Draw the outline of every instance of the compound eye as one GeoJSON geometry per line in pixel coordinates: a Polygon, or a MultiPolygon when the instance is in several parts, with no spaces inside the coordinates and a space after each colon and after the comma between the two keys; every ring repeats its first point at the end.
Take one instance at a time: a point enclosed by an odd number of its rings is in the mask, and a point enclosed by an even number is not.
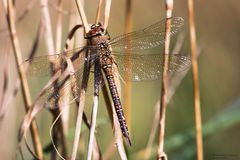
{"type": "Polygon", "coordinates": [[[100,28],[101,32],[102,32],[106,31],[102,28],[100,28]]]}
{"type": "Polygon", "coordinates": [[[96,27],[96,25],[94,23],[91,27],[91,29],[95,29],[96,27]]]}
{"type": "Polygon", "coordinates": [[[100,26],[98,22],[96,25],[96,27],[99,27],[100,26]]]}

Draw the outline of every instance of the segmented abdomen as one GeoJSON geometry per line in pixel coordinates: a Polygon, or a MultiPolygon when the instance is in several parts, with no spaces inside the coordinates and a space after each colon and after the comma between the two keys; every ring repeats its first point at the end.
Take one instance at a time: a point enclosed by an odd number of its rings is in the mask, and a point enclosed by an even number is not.
{"type": "Polygon", "coordinates": [[[131,145],[130,136],[129,138],[128,128],[125,119],[124,115],[123,110],[120,99],[116,84],[115,83],[114,78],[112,72],[112,67],[113,61],[111,56],[109,55],[103,55],[101,59],[102,68],[105,74],[109,87],[112,98],[117,115],[119,123],[120,123],[121,130],[123,135],[126,139],[128,144],[131,145]]]}

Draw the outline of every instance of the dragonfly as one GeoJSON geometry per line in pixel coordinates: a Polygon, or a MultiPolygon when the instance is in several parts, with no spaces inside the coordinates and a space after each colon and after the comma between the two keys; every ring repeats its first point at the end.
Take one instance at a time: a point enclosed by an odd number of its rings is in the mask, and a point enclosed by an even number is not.
{"type": "MultiPolygon", "coordinates": [[[[92,66],[96,66],[94,72],[99,74],[97,81],[100,87],[104,85],[104,77],[111,95],[111,97],[120,126],[122,134],[129,145],[131,145],[131,142],[119,94],[119,90],[116,84],[116,71],[123,77],[132,81],[147,81],[160,79],[162,74],[164,60],[168,60],[168,69],[169,73],[174,73],[182,71],[189,67],[192,64],[189,56],[178,54],[170,54],[166,55],[154,52],[153,49],[164,44],[165,38],[165,25],[166,19],[164,19],[141,30],[136,31],[118,36],[115,38],[111,39],[107,31],[100,22],[92,25],[90,31],[86,34],[85,38],[87,41],[87,45],[83,47],[61,53],[56,55],[35,57],[25,61],[31,63],[27,74],[41,76],[48,75],[50,66],[48,61],[53,59],[60,62],[58,69],[64,72],[68,66],[66,57],[70,57],[73,67],[75,71],[73,75],[76,79],[77,86],[75,90],[76,92],[72,99],[79,99],[80,89],[85,85],[92,86],[97,83],[89,77],[92,73],[91,70],[92,66]],[[123,65],[128,62],[132,65],[129,66],[123,65]],[[130,52],[130,56],[123,53],[130,52]]],[[[64,93],[64,88],[70,86],[72,81],[67,81],[68,79],[59,77],[57,84],[48,87],[45,95],[39,101],[51,107],[54,105],[53,100],[60,100],[59,97],[64,93]],[[56,93],[56,86],[58,90],[56,93]]],[[[175,35],[184,24],[184,19],[181,17],[171,17],[171,29],[170,36],[175,35]]]]}

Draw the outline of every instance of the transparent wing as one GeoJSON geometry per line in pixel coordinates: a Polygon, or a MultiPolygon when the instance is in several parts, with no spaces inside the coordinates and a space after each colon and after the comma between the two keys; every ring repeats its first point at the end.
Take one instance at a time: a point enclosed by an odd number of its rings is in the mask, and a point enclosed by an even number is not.
{"type": "Polygon", "coordinates": [[[79,59],[80,61],[84,58],[84,54],[81,54],[88,49],[94,49],[97,47],[89,46],[87,47],[77,48],[73,50],[71,50],[57,54],[53,55],[49,55],[36,57],[29,59],[25,60],[25,62],[21,65],[26,65],[30,64],[29,68],[28,66],[27,75],[30,76],[51,76],[51,71],[50,73],[51,66],[50,61],[54,61],[59,63],[59,67],[56,69],[65,69],[67,65],[66,61],[66,57],[70,57],[74,68],[78,68],[79,63],[79,59]]]}
{"type": "MultiPolygon", "coordinates": [[[[91,53],[91,57],[87,58],[85,58],[85,52],[83,52],[83,54],[74,60],[73,65],[74,63],[76,68],[74,68],[75,72],[70,77],[70,73],[67,73],[66,70],[60,74],[60,75],[56,81],[46,89],[43,95],[37,100],[37,104],[39,105],[43,105],[48,108],[54,108],[56,105],[56,100],[61,106],[65,104],[66,104],[66,99],[62,99],[63,95],[68,95],[70,99],[69,99],[71,103],[75,100],[79,100],[79,95],[84,76],[83,75],[84,73],[85,63],[89,63],[90,66],[92,66],[92,62],[98,58],[98,55],[95,53],[91,53]]],[[[94,93],[93,92],[93,87],[94,81],[93,77],[93,73],[90,68],[89,71],[89,76],[88,83],[90,87],[89,90],[92,90],[88,92],[94,93]]],[[[31,73],[34,75],[35,71],[31,73]]],[[[49,69],[46,71],[49,72],[49,69]]],[[[40,79],[41,75],[40,77],[37,79],[40,79]]],[[[101,84],[100,82],[99,85],[101,84]]]]}
{"type": "MultiPolygon", "coordinates": [[[[71,75],[74,77],[67,77],[63,79],[59,80],[58,84],[58,88],[57,92],[53,86],[52,86],[46,90],[48,91],[37,101],[37,104],[41,105],[45,105],[45,107],[53,109],[55,108],[56,101],[62,106],[65,104],[67,104],[77,101],[79,102],[80,93],[81,89],[81,85],[83,80],[83,66],[81,69],[77,71],[74,75],[71,75]],[[63,99],[63,95],[68,95],[70,99],[69,100],[67,103],[66,102],[65,103],[66,99],[63,99]]],[[[89,96],[93,95],[94,93],[94,76],[93,72],[90,72],[89,75],[88,80],[87,91],[86,95],[89,96]]],[[[104,85],[103,77],[98,77],[98,82],[95,83],[99,86],[98,90],[99,89],[104,85]]]]}
{"type": "MultiPolygon", "coordinates": [[[[142,30],[145,32],[150,32],[154,33],[159,32],[157,33],[161,32],[165,32],[165,25],[166,19],[164,19],[142,30]]],[[[184,19],[181,17],[172,17],[171,20],[171,30],[174,31],[178,31],[178,29],[184,25],[184,19]]]]}
{"type": "MultiPolygon", "coordinates": [[[[164,43],[165,31],[165,25],[166,19],[164,19],[142,30],[133,32],[127,34],[121,35],[111,40],[110,40],[109,44],[111,45],[113,52],[117,53],[128,52],[126,51],[134,52],[138,52],[147,49],[153,48],[158,46],[164,43]]],[[[184,23],[184,19],[181,17],[174,17],[172,18],[171,19],[171,29],[170,36],[171,36],[178,32],[178,30],[182,27],[184,23]]]]}
{"type": "Polygon", "coordinates": [[[117,65],[119,71],[122,76],[123,76],[125,80],[127,75],[132,81],[137,81],[156,80],[160,78],[161,78],[163,67],[163,63],[164,59],[168,58],[169,62],[169,66],[168,71],[171,73],[183,71],[191,65],[191,61],[190,57],[182,55],[176,54],[165,55],[165,56],[158,54],[141,54],[143,55],[137,54],[132,54],[131,56],[116,54],[118,55],[114,55],[114,58],[117,65]],[[129,64],[130,62],[131,66],[131,67],[124,65],[125,64],[129,64]]]}

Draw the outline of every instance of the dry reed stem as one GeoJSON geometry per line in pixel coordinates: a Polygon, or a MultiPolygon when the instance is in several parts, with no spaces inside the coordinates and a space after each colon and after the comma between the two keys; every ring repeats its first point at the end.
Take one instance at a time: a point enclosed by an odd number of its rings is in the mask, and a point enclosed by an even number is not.
{"type": "Polygon", "coordinates": [[[88,23],[84,10],[82,3],[81,4],[80,0],[75,0],[78,12],[82,21],[84,28],[86,34],[90,29],[88,25],[88,23]]]}
{"type": "MultiPolygon", "coordinates": [[[[10,96],[6,96],[8,97],[4,99],[2,106],[4,106],[4,108],[1,112],[0,115],[0,119],[4,117],[5,112],[7,112],[10,108],[8,107],[14,98],[16,97],[20,87],[20,80],[18,77],[16,81],[15,85],[16,84],[10,96]]],[[[28,57],[29,57],[30,60],[35,54],[38,47],[39,42],[42,36],[41,37],[43,30],[42,23],[40,23],[37,33],[36,37],[34,41],[33,45],[28,57]]],[[[7,59],[6,63],[8,61],[7,59]]],[[[6,53],[8,53],[7,51],[6,53]]]]}
{"type": "MultiPolygon", "coordinates": [[[[28,3],[27,4],[23,11],[20,15],[20,16],[16,18],[16,24],[20,23],[26,16],[33,8],[36,2],[36,0],[32,0],[28,3]]],[[[0,33],[8,30],[8,28],[1,28],[0,31],[0,33]]]]}
{"type": "Polygon", "coordinates": [[[98,5],[97,12],[96,16],[95,23],[98,23],[100,18],[101,8],[102,4],[102,0],[98,0],[98,5]]]}
{"type": "MultiPolygon", "coordinates": [[[[82,84],[82,86],[80,92],[79,102],[77,118],[76,122],[76,126],[74,138],[73,147],[72,151],[71,160],[75,160],[76,158],[78,147],[80,137],[81,127],[83,111],[85,102],[85,97],[86,91],[84,87],[84,85],[88,85],[86,84],[82,84]]],[[[89,28],[86,16],[82,5],[80,1],[79,0],[75,0],[79,14],[83,23],[83,25],[86,33],[87,32],[89,31],[89,28]]],[[[88,78],[88,76],[83,75],[83,79],[82,83],[83,83],[87,80],[84,80],[84,78],[88,78]]],[[[89,68],[84,68],[84,70],[88,69],[89,68]]],[[[83,66],[86,67],[86,66],[87,65],[83,66]]]]}
{"type": "MultiPolygon", "coordinates": [[[[58,150],[57,147],[54,142],[55,140],[55,138],[53,134],[52,136],[53,129],[55,125],[58,125],[56,124],[60,117],[64,112],[65,110],[63,109],[65,109],[69,106],[64,107],[66,108],[62,108],[61,112],[57,115],[56,116],[56,117],[52,124],[50,128],[50,133],[49,131],[51,141],[52,143],[52,145],[56,152],[59,156],[61,159],[65,160],[66,155],[61,155],[58,150]]],[[[54,155],[55,157],[52,156],[51,159],[56,159],[56,155],[54,155]]]]}
{"type": "Polygon", "coordinates": [[[105,8],[104,21],[104,28],[106,29],[108,26],[110,14],[111,4],[111,0],[106,0],[105,8]]]}
{"type": "MultiPolygon", "coordinates": [[[[164,58],[163,61],[163,69],[161,87],[160,108],[159,115],[159,127],[158,146],[157,159],[160,160],[165,160],[167,159],[167,155],[164,152],[164,142],[165,128],[165,124],[166,110],[167,104],[166,99],[167,101],[168,88],[168,56],[166,56],[167,58],[164,58]]],[[[173,6],[173,0],[168,0],[164,1],[167,3],[165,4],[166,10],[166,18],[165,31],[166,31],[165,35],[164,54],[164,55],[168,55],[169,53],[170,39],[171,21],[173,6]]]]}
{"type": "MultiPolygon", "coordinates": [[[[45,43],[47,49],[48,55],[54,55],[55,53],[54,43],[52,31],[51,22],[48,8],[48,4],[47,0],[41,0],[41,5],[43,24],[45,27],[44,37],[45,43]]],[[[55,62],[54,59],[49,60],[53,63],[55,62]]]]}
{"type": "Polygon", "coordinates": [[[188,8],[189,20],[190,38],[191,45],[192,59],[192,72],[193,78],[194,96],[195,115],[196,139],[197,151],[197,160],[203,160],[203,151],[202,132],[201,111],[200,100],[200,98],[199,81],[198,72],[197,53],[197,48],[196,35],[195,26],[194,13],[193,2],[192,0],[188,0],[188,8]]]}
{"type": "MultiPolygon", "coordinates": [[[[44,27],[45,27],[44,37],[45,43],[47,50],[48,55],[54,55],[55,53],[54,43],[53,39],[51,23],[50,17],[48,9],[48,4],[47,0],[42,0],[40,1],[41,5],[42,17],[44,27]]],[[[57,63],[59,62],[55,62],[55,59],[50,59],[50,62],[49,62],[51,65],[50,71],[53,75],[58,64],[57,63]]],[[[56,152],[58,152],[59,151],[54,152],[56,151],[52,150],[51,155],[51,159],[54,159],[56,156],[56,152]]],[[[55,141],[57,141],[57,133],[58,135],[56,128],[53,136],[55,141]]],[[[56,118],[54,114],[53,115],[54,119],[56,118]]]]}
{"type": "MultiPolygon", "coordinates": [[[[65,44],[65,50],[64,48],[65,52],[68,48],[69,46],[71,49],[72,43],[70,43],[74,35],[77,30],[78,29],[82,27],[82,25],[77,25],[73,27],[74,28],[69,31],[68,37],[65,44]]],[[[93,151],[94,159],[99,159],[99,157],[101,157],[100,149],[99,148],[94,134],[93,143],[93,151]]],[[[72,91],[75,98],[77,94],[76,92],[75,94],[75,89],[74,89],[76,86],[76,79],[74,75],[71,76],[72,88],[73,88],[72,91]]],[[[67,57],[66,58],[68,65],[68,67],[70,67],[71,72],[74,73],[74,68],[73,68],[71,60],[67,57]]],[[[83,112],[83,119],[89,129],[90,129],[91,126],[90,125],[85,114],[83,112]]],[[[77,105],[79,106],[78,102],[76,100],[77,105]]],[[[73,18],[72,19],[73,21],[73,18]]]]}
{"type": "MultiPolygon", "coordinates": [[[[152,125],[149,138],[148,141],[146,149],[146,151],[144,154],[144,160],[150,159],[151,154],[154,141],[155,136],[157,129],[158,124],[153,122],[157,122],[155,121],[159,120],[159,109],[160,101],[158,101],[155,105],[155,114],[154,116],[152,125]]],[[[179,86],[182,81],[182,80],[186,75],[189,70],[190,69],[188,69],[184,71],[170,79],[168,93],[166,103],[168,104],[170,100],[174,94],[178,86],[179,86]]],[[[181,49],[184,42],[184,39],[185,35],[181,33],[180,34],[177,39],[177,41],[174,47],[173,52],[174,53],[179,53],[181,49]]]]}
{"type": "MultiPolygon", "coordinates": [[[[8,27],[12,44],[18,71],[21,83],[21,88],[23,93],[23,97],[25,106],[25,110],[28,111],[29,107],[31,104],[32,103],[30,93],[28,84],[24,68],[21,67],[22,59],[19,41],[17,35],[15,25],[15,17],[14,8],[12,2],[12,0],[8,0],[6,5],[5,6],[7,12],[6,15],[7,15],[8,27]]],[[[36,121],[34,120],[31,124],[30,129],[33,142],[34,149],[39,159],[42,159],[43,157],[42,149],[42,145],[41,145],[38,131],[36,121]]]]}
{"type": "MultiPolygon", "coordinates": [[[[42,10],[43,25],[45,25],[45,29],[44,36],[47,48],[48,54],[49,55],[54,55],[55,53],[55,52],[52,29],[50,16],[48,8],[48,1],[46,0],[41,0],[42,10]]],[[[62,147],[63,148],[62,151],[63,156],[66,157],[67,155],[67,149],[63,124],[62,120],[61,118],[58,124],[57,124],[59,128],[59,131],[57,128],[56,131],[54,134],[55,139],[58,140],[59,140],[58,135],[59,133],[61,135],[62,147]]],[[[56,42],[59,48],[61,47],[61,14],[58,18],[56,38],[56,42]]],[[[59,64],[59,62],[56,62],[55,59],[50,59],[50,63],[54,66],[51,69],[52,74],[53,76],[56,71],[55,70],[55,68],[58,68],[59,64]]],[[[52,111],[54,119],[61,113],[60,108],[59,106],[55,111],[52,111]]],[[[56,157],[55,156],[55,152],[52,152],[52,156],[56,157]]],[[[60,6],[62,2],[60,0],[59,2],[59,6],[60,6]]],[[[60,106],[62,105],[58,102],[58,106],[59,104],[60,106]]],[[[64,97],[59,97],[62,98],[64,97]]]]}
{"type": "MultiPolygon", "coordinates": [[[[125,75],[126,83],[124,90],[124,95],[126,116],[126,121],[128,125],[129,132],[131,135],[131,115],[132,111],[131,104],[132,106],[131,98],[132,100],[131,95],[132,84],[131,81],[131,73],[128,73],[125,75]]],[[[130,33],[132,30],[132,0],[127,0],[126,7],[125,24],[125,33],[130,33]]],[[[131,63],[130,57],[131,59],[131,51],[129,50],[127,50],[126,55],[127,53],[125,64],[126,68],[131,68],[132,64],[131,63]]],[[[126,40],[128,44],[125,45],[129,46],[131,45],[130,43],[131,37],[127,37],[128,39],[126,40]]]]}
{"type": "MultiPolygon", "coordinates": [[[[69,98],[70,98],[68,94],[64,94],[59,98],[62,99],[63,99],[63,101],[59,100],[62,102],[59,107],[58,114],[59,114],[62,112],[62,117],[61,115],[60,123],[58,124],[60,128],[60,133],[62,137],[61,136],[62,146],[62,152],[63,156],[67,157],[67,146],[66,137],[65,139],[67,132],[68,128],[68,123],[69,105],[69,98]],[[66,108],[63,113],[62,110],[63,110],[62,106],[64,106],[66,108]]],[[[56,50],[59,51],[61,50],[62,43],[62,21],[63,17],[62,16],[62,12],[58,12],[57,14],[56,37],[56,50]]],[[[58,0],[57,8],[62,9],[63,7],[63,0],[58,0]]],[[[64,85],[64,93],[69,93],[68,90],[70,90],[70,85],[69,87],[65,87],[64,85]]]]}
{"type": "MultiPolygon", "coordinates": [[[[66,150],[64,155],[62,156],[67,156],[67,145],[66,138],[65,138],[67,134],[68,129],[69,115],[69,107],[70,109],[69,102],[70,98],[68,94],[64,94],[59,98],[63,99],[62,104],[61,103],[60,109],[62,110],[63,108],[61,106],[63,106],[65,107],[64,112],[60,111],[62,112],[61,118],[62,126],[63,128],[61,134],[62,132],[63,140],[62,138],[63,146],[63,150],[66,150]]],[[[62,31],[62,12],[58,12],[57,14],[57,18],[56,41],[56,50],[59,51],[61,50],[62,31]]],[[[57,8],[61,10],[63,10],[63,2],[62,0],[58,0],[58,3],[57,8]]],[[[68,87],[64,85],[63,87],[64,89],[63,93],[69,93],[70,87],[69,85],[68,87]]]]}
{"type": "MultiPolygon", "coordinates": [[[[97,71],[101,72],[101,70],[99,70],[100,65],[95,64],[94,79],[95,77],[94,84],[94,92],[93,103],[93,107],[91,119],[91,123],[89,137],[88,146],[87,159],[90,160],[92,159],[92,154],[94,154],[94,159],[100,158],[99,151],[97,148],[96,150],[95,146],[96,148],[97,143],[95,137],[95,132],[96,124],[97,114],[99,98],[99,86],[97,84],[97,71]],[[95,150],[93,149],[95,148],[95,150]]],[[[98,22],[100,18],[101,8],[102,4],[102,0],[99,0],[96,17],[95,22],[95,23],[99,23],[98,22]]]]}
{"type": "MultiPolygon", "coordinates": [[[[29,126],[32,120],[45,106],[45,104],[43,105],[38,105],[37,103],[39,100],[53,84],[59,77],[61,75],[61,71],[62,70],[58,70],[45,85],[35,100],[32,105],[29,109],[24,119],[19,132],[19,139],[22,139],[23,136],[26,137],[26,130],[29,126]]],[[[69,75],[69,71],[67,70],[65,70],[62,74],[65,75],[69,75]]]]}
{"type": "MultiPolygon", "coordinates": [[[[86,44],[86,40],[82,37],[84,37],[86,32],[85,32],[84,28],[80,30],[79,33],[80,36],[75,36],[75,40],[74,45],[77,46],[85,46],[86,44]]],[[[77,11],[73,13],[75,14],[75,20],[74,24],[79,24],[83,25],[83,23],[81,17],[79,16],[79,12],[77,11]]],[[[85,4],[85,0],[81,0],[81,5],[84,6],[85,4]]],[[[76,8],[75,5],[76,5],[74,2],[74,8],[76,8]]]]}
{"type": "MultiPolygon", "coordinates": [[[[75,33],[75,29],[72,29],[76,22],[76,14],[71,14],[69,18],[68,34],[67,38],[65,42],[64,49],[64,54],[69,48],[72,49],[73,47],[73,42],[71,41],[74,41],[73,34],[75,33]],[[74,33],[72,33],[73,31],[71,30],[74,30],[74,33]]],[[[62,116],[63,124],[64,122],[64,131],[66,135],[68,132],[68,124],[70,112],[70,106],[66,108],[62,116]]],[[[68,67],[70,63],[72,73],[74,73],[75,72],[73,66],[71,62],[70,57],[65,56],[68,65],[68,67]]],[[[65,105],[69,105],[66,103],[68,102],[70,97],[68,96],[70,95],[63,95],[65,98],[66,102],[64,102],[65,105]]],[[[74,84],[72,82],[75,82],[75,77],[71,76],[70,80],[71,82],[71,85],[74,85],[76,86],[76,83],[74,84]]],[[[71,89],[71,86],[67,87],[64,87],[64,94],[65,92],[70,93],[67,91],[71,89]]],[[[71,3],[70,12],[74,11],[73,10],[73,7],[75,7],[73,2],[71,3]]],[[[60,9],[62,9],[61,7],[60,9]]]]}
{"type": "Polygon", "coordinates": [[[88,151],[87,156],[87,160],[91,160],[92,158],[92,154],[94,146],[94,141],[95,135],[94,137],[96,125],[97,114],[98,106],[98,101],[99,101],[98,99],[99,97],[95,95],[94,96],[94,102],[91,119],[91,125],[89,137],[88,151]]]}
{"type": "Polygon", "coordinates": [[[91,126],[89,136],[88,148],[87,159],[90,160],[92,159],[92,154],[94,154],[94,159],[97,160],[102,156],[100,154],[99,156],[99,151],[96,147],[97,144],[95,140],[95,132],[96,124],[97,114],[99,98],[99,92],[100,82],[103,81],[103,77],[102,77],[100,65],[99,63],[95,63],[94,66],[94,92],[93,103],[93,107],[91,119],[91,126]],[[95,147],[95,151],[94,149],[95,147]]]}
{"type": "MultiPolygon", "coordinates": [[[[56,51],[60,51],[61,49],[62,33],[62,14],[61,12],[57,12],[57,16],[56,31],[56,51]]],[[[57,8],[58,7],[60,9],[64,8],[63,7],[63,2],[62,0],[58,0],[57,8]]]]}
{"type": "MultiPolygon", "coordinates": [[[[19,90],[20,86],[20,80],[18,77],[16,81],[15,85],[16,84],[10,96],[6,96],[8,97],[4,99],[2,106],[4,106],[4,110],[2,111],[1,111],[0,115],[0,119],[4,117],[4,113],[11,108],[8,107],[9,105],[16,96],[19,90]]],[[[37,34],[34,41],[32,48],[29,54],[28,54],[29,59],[31,59],[35,54],[38,47],[39,41],[40,41],[43,30],[42,24],[41,22],[38,28],[37,34]]],[[[6,52],[4,53],[6,53],[10,52],[8,51],[6,52]]],[[[6,63],[8,61],[7,59],[6,63]]]]}
{"type": "Polygon", "coordinates": [[[78,112],[76,122],[76,126],[74,138],[73,144],[73,148],[71,158],[71,160],[75,160],[76,158],[78,147],[80,136],[81,128],[82,118],[84,106],[85,100],[85,94],[86,94],[84,90],[81,90],[80,93],[80,99],[81,97],[78,109],[78,112]]]}

